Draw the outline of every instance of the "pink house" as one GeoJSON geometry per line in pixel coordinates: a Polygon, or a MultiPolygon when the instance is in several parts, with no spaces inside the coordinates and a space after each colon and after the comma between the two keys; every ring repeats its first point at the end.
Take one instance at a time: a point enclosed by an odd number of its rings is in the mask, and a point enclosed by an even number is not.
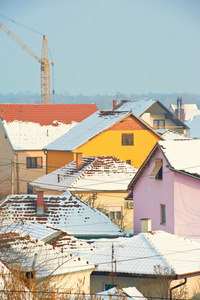
{"type": "Polygon", "coordinates": [[[176,141],[158,141],[142,165],[129,185],[129,189],[133,192],[134,216],[134,234],[141,233],[141,219],[151,219],[151,226],[153,231],[160,230],[188,238],[200,238],[200,140],[180,140],[176,141]]]}

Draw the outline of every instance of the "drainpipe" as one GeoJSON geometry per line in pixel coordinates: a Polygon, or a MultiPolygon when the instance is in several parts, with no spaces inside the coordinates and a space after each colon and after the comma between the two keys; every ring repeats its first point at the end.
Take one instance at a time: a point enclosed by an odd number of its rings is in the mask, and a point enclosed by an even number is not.
{"type": "Polygon", "coordinates": [[[172,291],[177,288],[187,283],[187,278],[185,278],[184,282],[183,282],[178,285],[171,288],[170,289],[170,300],[172,300],[172,291]]]}
{"type": "Polygon", "coordinates": [[[19,154],[15,153],[16,157],[16,172],[17,186],[17,194],[20,194],[20,190],[19,179],[19,168],[18,155],[19,154]]]}
{"type": "Polygon", "coordinates": [[[44,151],[44,155],[46,155],[46,175],[47,173],[47,154],[45,149],[44,151]]]}

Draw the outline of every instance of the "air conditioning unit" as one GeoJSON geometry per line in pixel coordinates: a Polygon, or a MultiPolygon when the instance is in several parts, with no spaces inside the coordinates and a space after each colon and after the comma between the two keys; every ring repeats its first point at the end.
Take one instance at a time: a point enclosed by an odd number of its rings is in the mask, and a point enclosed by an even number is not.
{"type": "Polygon", "coordinates": [[[125,204],[125,208],[132,209],[133,209],[133,201],[126,201],[125,204]]]}

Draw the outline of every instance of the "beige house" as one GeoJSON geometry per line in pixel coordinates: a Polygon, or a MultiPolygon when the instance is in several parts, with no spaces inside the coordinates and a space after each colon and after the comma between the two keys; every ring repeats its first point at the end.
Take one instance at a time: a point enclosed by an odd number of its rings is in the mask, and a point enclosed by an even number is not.
{"type": "Polygon", "coordinates": [[[0,199],[4,198],[5,195],[17,193],[33,193],[28,183],[45,174],[46,174],[46,156],[42,148],[65,133],[76,124],[97,110],[96,104],[81,105],[58,104],[50,104],[46,105],[42,104],[0,104],[0,169],[1,189],[0,199]]]}
{"type": "Polygon", "coordinates": [[[43,242],[23,234],[12,232],[8,232],[6,233],[0,234],[0,251],[2,260],[8,267],[12,262],[13,266],[21,265],[22,269],[21,276],[30,288],[35,291],[36,285],[38,288],[48,275],[50,280],[48,286],[53,288],[53,291],[63,292],[71,294],[72,293],[90,293],[90,273],[95,270],[95,266],[77,256],[70,254],[43,242]],[[26,280],[30,278],[30,283],[26,280]]]}
{"type": "Polygon", "coordinates": [[[135,236],[128,238],[122,238],[107,240],[97,240],[90,244],[91,248],[86,251],[79,252],[81,257],[93,263],[98,265],[97,269],[92,272],[91,277],[91,287],[96,294],[113,286],[126,287],[135,286],[147,299],[189,299],[200,291],[199,281],[200,279],[200,268],[199,264],[200,252],[199,243],[194,241],[190,240],[168,233],[161,231],[150,232],[146,233],[141,233],[135,236]]]}
{"type": "Polygon", "coordinates": [[[46,195],[51,194],[60,195],[68,189],[76,195],[81,198],[89,204],[101,210],[113,221],[121,228],[126,231],[133,230],[133,200],[129,201],[125,200],[127,193],[127,187],[137,171],[137,169],[130,165],[112,156],[82,157],[81,152],[76,154],[77,159],[74,161],[30,183],[36,190],[43,191],[46,195]]]}
{"type": "Polygon", "coordinates": [[[139,117],[153,128],[159,132],[163,129],[169,129],[182,134],[185,135],[190,128],[185,124],[183,120],[176,115],[161,102],[162,101],[152,99],[148,100],[141,99],[143,100],[122,100],[117,105],[116,100],[113,100],[113,109],[120,111],[127,111],[131,110],[135,115],[139,117]]]}

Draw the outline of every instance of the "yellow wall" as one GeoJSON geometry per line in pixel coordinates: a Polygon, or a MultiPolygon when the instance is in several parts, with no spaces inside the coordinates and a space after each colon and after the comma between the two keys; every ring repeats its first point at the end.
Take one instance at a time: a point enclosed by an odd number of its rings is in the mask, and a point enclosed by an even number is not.
{"type": "Polygon", "coordinates": [[[155,144],[159,139],[158,137],[153,134],[150,130],[126,130],[121,131],[117,130],[117,131],[111,130],[113,131],[106,131],[101,134],[90,141],[78,149],[78,152],[82,152],[84,156],[111,155],[125,162],[127,160],[131,160],[131,165],[137,168],[139,168],[155,144]],[[134,133],[134,146],[121,146],[121,137],[122,133],[134,133]]]}
{"type": "MultiPolygon", "coordinates": [[[[73,150],[73,152],[81,152],[85,156],[113,156],[125,162],[128,160],[131,160],[131,165],[137,168],[139,168],[155,144],[160,138],[143,124],[143,123],[133,116],[131,115],[119,122],[112,126],[112,127],[96,136],[78,148],[73,150]],[[134,145],[128,146],[122,146],[122,133],[133,133],[134,137],[134,145]]],[[[48,168],[47,173],[57,169],[70,162],[75,160],[75,154],[71,152],[51,151],[47,151],[47,162],[48,168]]]]}
{"type": "Polygon", "coordinates": [[[47,151],[47,173],[49,173],[71,162],[75,160],[75,153],[71,152],[53,151],[47,151]]]}
{"type": "MultiPolygon", "coordinates": [[[[122,223],[117,221],[116,224],[125,231],[128,231],[133,230],[133,208],[128,208],[127,205],[128,202],[124,199],[127,195],[127,192],[97,192],[97,198],[94,206],[96,207],[100,206],[102,208],[109,209],[109,207],[113,207],[118,206],[116,207],[121,207],[121,209],[123,217],[123,221],[122,223]]],[[[74,192],[77,196],[82,198],[84,200],[88,198],[90,196],[92,196],[92,193],[86,192],[74,192]]]]}

